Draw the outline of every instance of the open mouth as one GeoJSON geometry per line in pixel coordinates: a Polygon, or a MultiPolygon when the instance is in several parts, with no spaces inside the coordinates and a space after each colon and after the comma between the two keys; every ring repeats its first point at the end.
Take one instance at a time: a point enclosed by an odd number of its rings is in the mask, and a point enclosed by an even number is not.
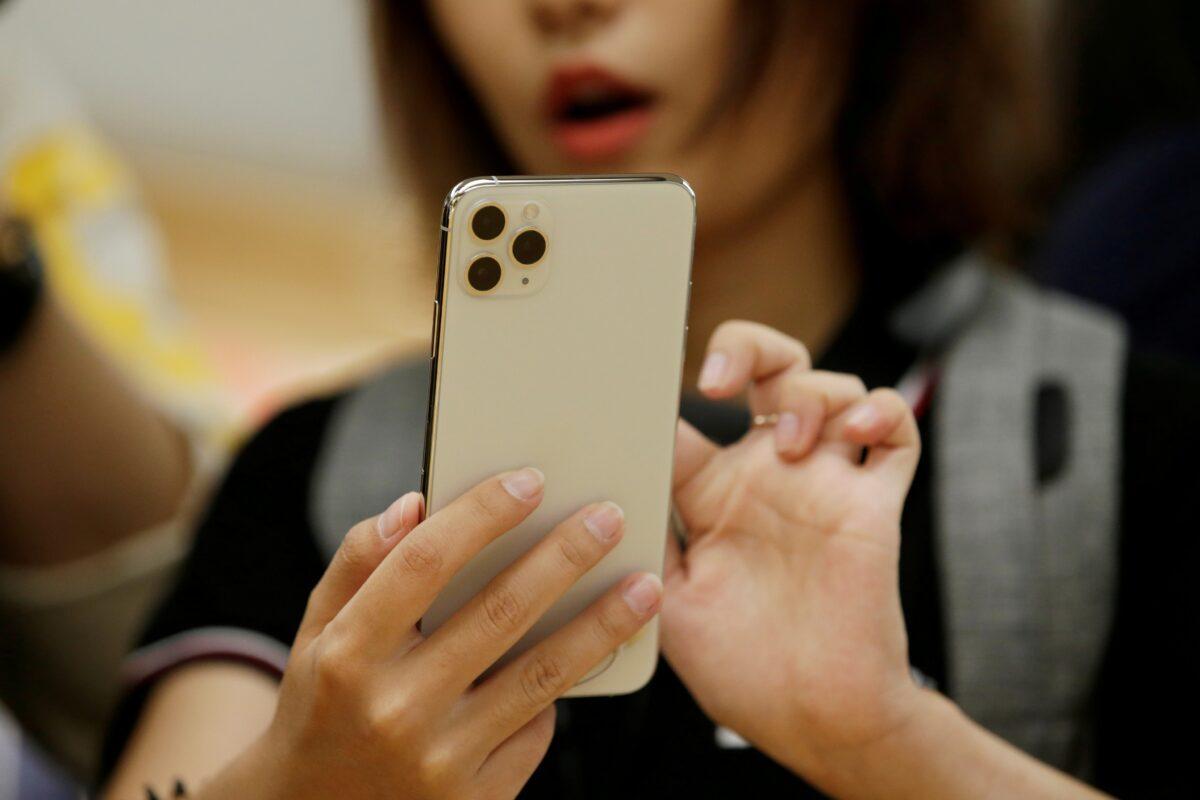
{"type": "Polygon", "coordinates": [[[652,101],[650,94],[615,86],[601,84],[583,85],[574,96],[566,100],[559,112],[555,116],[557,120],[564,122],[585,122],[601,120],[611,116],[648,107],[652,101]]]}
{"type": "Polygon", "coordinates": [[[586,66],[557,70],[552,77],[547,95],[547,110],[554,141],[568,158],[579,161],[595,161],[616,158],[629,150],[649,131],[655,99],[652,93],[625,81],[600,67],[586,66]]]}

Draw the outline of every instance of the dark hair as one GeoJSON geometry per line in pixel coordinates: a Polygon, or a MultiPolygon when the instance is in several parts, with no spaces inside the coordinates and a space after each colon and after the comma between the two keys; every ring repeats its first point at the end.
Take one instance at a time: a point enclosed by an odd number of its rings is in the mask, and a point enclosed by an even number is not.
{"type": "MultiPolygon", "coordinates": [[[[886,248],[894,265],[901,250],[927,264],[980,239],[1010,231],[1021,213],[1027,180],[1044,141],[1040,109],[1018,3],[1008,0],[842,0],[825,18],[849,33],[848,81],[835,136],[860,241],[867,250],[886,248]]],[[[514,171],[471,92],[434,33],[424,2],[413,0],[373,0],[372,22],[376,68],[385,109],[400,111],[385,114],[395,149],[424,203],[439,204],[447,189],[463,177],[514,171]]],[[[780,30],[768,22],[788,0],[755,0],[759,30],[780,30]]]]}

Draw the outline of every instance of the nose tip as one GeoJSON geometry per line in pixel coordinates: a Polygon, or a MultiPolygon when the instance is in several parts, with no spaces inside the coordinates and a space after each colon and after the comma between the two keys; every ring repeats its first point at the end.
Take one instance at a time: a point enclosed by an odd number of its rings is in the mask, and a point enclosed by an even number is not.
{"type": "Polygon", "coordinates": [[[531,13],[538,28],[548,33],[577,33],[586,31],[611,19],[622,5],[622,0],[531,0],[531,13]]]}

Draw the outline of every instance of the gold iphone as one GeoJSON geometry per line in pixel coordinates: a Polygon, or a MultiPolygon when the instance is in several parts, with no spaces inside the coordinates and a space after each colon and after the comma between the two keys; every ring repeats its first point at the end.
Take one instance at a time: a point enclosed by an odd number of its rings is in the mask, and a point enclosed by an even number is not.
{"type": "MultiPolygon", "coordinates": [[[[695,198],[686,181],[672,175],[489,177],[464,181],[451,191],[444,206],[433,337],[431,399],[422,484],[431,514],[489,475],[531,464],[547,476],[543,503],[525,522],[489,545],[453,579],[421,621],[424,632],[436,628],[563,519],[590,502],[612,499],[624,510],[626,527],[622,542],[555,604],[506,657],[505,661],[566,623],[621,579],[636,570],[661,574],[668,528],[675,429],[678,414],[695,223],[695,198]]],[[[658,657],[657,619],[587,675],[567,696],[624,694],[639,689],[652,677],[658,657]]]]}

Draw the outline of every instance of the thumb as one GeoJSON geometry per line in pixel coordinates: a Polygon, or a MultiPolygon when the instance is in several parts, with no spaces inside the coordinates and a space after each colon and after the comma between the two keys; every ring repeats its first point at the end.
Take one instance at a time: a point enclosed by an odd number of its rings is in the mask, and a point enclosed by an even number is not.
{"type": "Polygon", "coordinates": [[[358,523],[348,532],[321,579],[310,594],[305,614],[295,640],[296,648],[318,635],[349,601],[399,541],[419,524],[424,514],[423,496],[417,492],[409,492],[394,502],[381,514],[358,523]]]}

